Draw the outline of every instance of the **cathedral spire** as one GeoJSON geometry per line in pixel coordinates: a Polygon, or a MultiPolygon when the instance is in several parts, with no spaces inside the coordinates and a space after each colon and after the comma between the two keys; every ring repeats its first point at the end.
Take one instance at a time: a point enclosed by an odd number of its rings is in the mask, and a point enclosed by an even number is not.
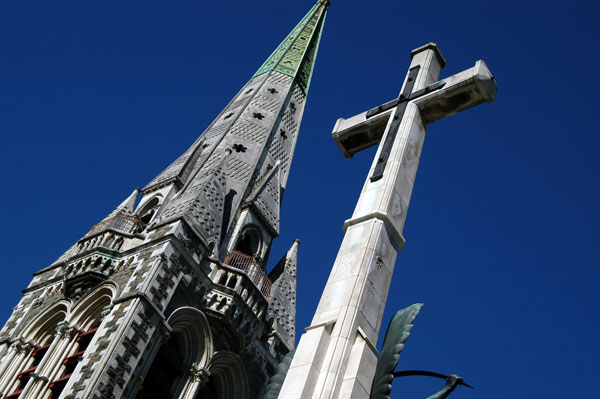
{"type": "MultiPolygon", "coordinates": [[[[265,83],[265,79],[271,75],[276,83],[284,83],[294,82],[298,92],[293,95],[300,102],[304,102],[311,80],[329,1],[325,0],[318,0],[315,4],[257,71],[250,80],[196,141],[190,148],[154,179],[143,189],[142,193],[156,189],[170,183],[181,185],[185,183],[192,173],[202,166],[208,155],[210,143],[224,136],[240,115],[240,111],[260,99],[255,98],[261,83],[265,83]]],[[[267,97],[275,97],[279,100],[285,100],[288,93],[282,93],[272,87],[268,88],[267,97]]],[[[262,103],[272,112],[280,109],[282,102],[270,100],[262,103]]],[[[298,104],[292,103],[291,111],[299,122],[302,116],[302,110],[297,109],[298,104]]],[[[249,131],[241,134],[252,138],[257,138],[257,132],[249,131]]],[[[283,121],[288,124],[294,121],[283,121]]],[[[284,131],[283,136],[290,134],[284,131]]],[[[288,92],[291,87],[286,87],[288,92]]],[[[262,120],[263,116],[257,116],[262,120]]]]}
{"type": "MultiPolygon", "coordinates": [[[[245,225],[252,224],[265,233],[257,253],[249,254],[265,261],[272,239],[279,234],[279,211],[291,164],[325,18],[329,1],[319,0],[309,11],[191,147],[172,164],[148,184],[141,192],[146,198],[159,195],[164,199],[159,212],[150,229],[182,219],[189,225],[195,223],[190,218],[190,208],[198,201],[206,176],[222,158],[225,151],[231,151],[223,181],[224,200],[222,214],[203,216],[222,224],[221,247],[221,258],[233,250],[240,235],[244,235],[245,225]]],[[[204,243],[208,243],[209,238],[193,229],[204,243]]]]}
{"type": "Polygon", "coordinates": [[[254,76],[258,76],[266,72],[277,71],[293,78],[300,74],[304,92],[308,89],[313,70],[316,52],[322,31],[326,11],[329,5],[329,1],[319,0],[263,64],[259,69],[254,76]]]}

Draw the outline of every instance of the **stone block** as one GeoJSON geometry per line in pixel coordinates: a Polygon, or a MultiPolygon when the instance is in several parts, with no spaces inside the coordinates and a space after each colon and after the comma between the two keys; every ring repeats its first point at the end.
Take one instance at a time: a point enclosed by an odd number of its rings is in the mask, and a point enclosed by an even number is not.
{"type": "Polygon", "coordinates": [[[371,250],[365,249],[367,250],[357,250],[341,256],[337,259],[332,272],[332,282],[339,281],[354,276],[366,274],[367,269],[364,264],[371,250]]]}
{"type": "Polygon", "coordinates": [[[359,382],[354,379],[348,379],[342,381],[339,396],[338,394],[337,399],[356,399],[369,398],[370,391],[370,387],[366,388],[359,382]]]}
{"type": "Polygon", "coordinates": [[[315,382],[319,372],[309,364],[297,367],[290,368],[280,392],[279,398],[288,398],[311,399],[315,388],[315,382]]]}
{"type": "Polygon", "coordinates": [[[342,280],[331,282],[327,284],[318,307],[318,311],[325,311],[337,309],[343,306],[349,302],[354,293],[356,284],[360,284],[359,280],[364,279],[364,277],[358,277],[354,276],[342,280]]]}
{"type": "Polygon", "coordinates": [[[358,382],[363,388],[370,389],[377,364],[377,356],[370,347],[362,336],[358,333],[357,333],[344,375],[344,380],[342,383],[342,393],[345,386],[350,386],[349,382],[352,380],[358,380],[358,382]]]}
{"type": "Polygon", "coordinates": [[[295,368],[309,364],[313,364],[318,365],[322,362],[325,349],[330,338],[330,334],[327,330],[328,326],[320,326],[315,328],[310,329],[303,334],[300,340],[299,347],[307,348],[310,350],[304,350],[295,354],[289,369],[295,368]]]}

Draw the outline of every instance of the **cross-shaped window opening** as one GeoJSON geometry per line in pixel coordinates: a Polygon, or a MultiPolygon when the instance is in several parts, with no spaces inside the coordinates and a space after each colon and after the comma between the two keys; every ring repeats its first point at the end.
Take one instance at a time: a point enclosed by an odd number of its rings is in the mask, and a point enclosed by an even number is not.
{"type": "Polygon", "coordinates": [[[232,147],[236,152],[246,152],[247,148],[242,144],[235,143],[232,147]]]}

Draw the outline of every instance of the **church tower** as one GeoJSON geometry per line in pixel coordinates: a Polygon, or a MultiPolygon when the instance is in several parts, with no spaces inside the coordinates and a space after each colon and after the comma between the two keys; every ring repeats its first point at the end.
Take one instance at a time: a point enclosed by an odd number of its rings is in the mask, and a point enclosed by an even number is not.
{"type": "Polygon", "coordinates": [[[180,398],[260,399],[267,382],[284,356],[294,348],[297,252],[299,243],[297,239],[269,274],[266,268],[272,240],[279,235],[280,205],[285,189],[329,1],[319,0],[188,150],[142,189],[137,189],[51,265],[37,272],[0,333],[0,398],[70,399],[89,398],[180,398]]]}

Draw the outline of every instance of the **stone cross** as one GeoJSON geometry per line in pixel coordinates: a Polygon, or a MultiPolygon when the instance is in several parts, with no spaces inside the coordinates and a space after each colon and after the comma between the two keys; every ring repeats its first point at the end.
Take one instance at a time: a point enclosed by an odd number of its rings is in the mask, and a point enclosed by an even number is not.
{"type": "Polygon", "coordinates": [[[481,103],[494,101],[497,87],[493,77],[483,61],[477,61],[474,67],[440,81],[438,77],[445,61],[437,46],[431,43],[414,50],[409,70],[399,97],[382,105],[348,119],[338,119],[331,135],[347,158],[363,149],[380,144],[352,217],[344,223],[345,235],[311,325],[306,330],[301,339],[279,396],[286,399],[313,398],[368,398],[377,360],[376,344],[397,253],[405,245],[402,233],[425,135],[426,125],[481,103]]]}

